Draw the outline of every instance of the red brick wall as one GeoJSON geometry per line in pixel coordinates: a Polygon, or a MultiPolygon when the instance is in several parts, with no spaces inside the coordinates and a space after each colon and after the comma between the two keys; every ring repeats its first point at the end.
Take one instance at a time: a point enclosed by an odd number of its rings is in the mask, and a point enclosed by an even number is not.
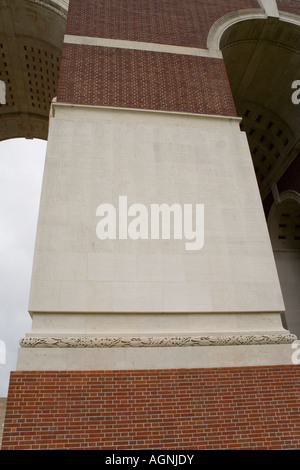
{"type": "Polygon", "coordinates": [[[119,371],[12,372],[10,381],[2,450],[26,449],[150,449],[300,449],[300,366],[285,366],[169,370],[119,371]]]}
{"type": "MultiPolygon", "coordinates": [[[[58,101],[70,103],[186,112],[232,116],[237,116],[224,66],[223,60],[181,55],[91,46],[64,45],[58,92],[58,101]]],[[[217,19],[233,11],[260,8],[259,0],[189,0],[70,0],[66,30],[66,34],[94,37],[158,43],[200,48],[207,48],[207,35],[217,19]]],[[[279,5],[284,11],[299,12],[299,3],[294,0],[279,0],[279,5]]]]}
{"type": "Polygon", "coordinates": [[[57,101],[80,104],[149,109],[235,116],[236,112],[227,77],[223,60],[183,55],[102,47],[73,45],[67,43],[64,47],[57,101]]]}
{"type": "Polygon", "coordinates": [[[295,14],[300,15],[300,4],[298,0],[277,0],[278,8],[280,11],[284,11],[295,14]]]}
{"type": "MultiPolygon", "coordinates": [[[[64,44],[57,98],[59,102],[79,104],[134,108],[186,112],[214,115],[237,116],[223,60],[219,59],[174,54],[101,47],[64,44]]],[[[212,0],[208,2],[203,0],[111,0],[107,1],[89,0],[71,0],[69,10],[66,30],[67,34],[94,37],[158,43],[202,48],[206,48],[208,32],[215,21],[220,17],[232,11],[250,8],[259,8],[258,0],[212,0]]]]}
{"type": "Polygon", "coordinates": [[[106,1],[92,0],[76,1],[70,0],[67,28],[67,34],[149,42],[202,48],[206,48],[207,35],[214,22],[219,18],[233,11],[260,7],[258,0],[131,0],[110,0],[106,1]]]}

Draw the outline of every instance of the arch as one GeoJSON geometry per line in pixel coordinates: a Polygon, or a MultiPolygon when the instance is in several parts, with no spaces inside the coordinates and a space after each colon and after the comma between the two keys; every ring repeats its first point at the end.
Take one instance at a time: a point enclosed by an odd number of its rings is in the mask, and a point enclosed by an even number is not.
{"type": "Polygon", "coordinates": [[[286,12],[278,11],[278,15],[268,16],[263,9],[231,13],[218,20],[211,29],[208,38],[208,47],[222,51],[229,81],[238,116],[241,117],[241,130],[246,133],[263,205],[268,216],[267,222],[285,306],[283,321],[284,326],[300,338],[300,296],[299,292],[300,276],[300,194],[296,191],[297,183],[293,175],[294,164],[300,157],[300,106],[292,102],[293,82],[300,79],[300,16],[286,12]],[[287,189],[276,195],[277,186],[287,189]]]}
{"type": "Polygon", "coordinates": [[[285,304],[285,314],[283,320],[285,327],[300,338],[300,295],[299,291],[300,279],[300,194],[295,191],[289,190],[279,194],[278,201],[273,203],[268,218],[268,226],[278,273],[285,304]]]}
{"type": "Polygon", "coordinates": [[[292,85],[298,78],[300,67],[300,18],[293,14],[279,12],[279,18],[270,17],[259,11],[230,14],[218,20],[210,34],[211,47],[219,47],[222,52],[238,116],[242,117],[241,130],[246,132],[261,195],[263,200],[271,193],[272,185],[278,181],[290,165],[300,154],[300,118],[299,107],[292,100],[294,90],[292,85]]]}
{"type": "MultiPolygon", "coordinates": [[[[219,18],[211,27],[208,34],[207,39],[207,48],[212,51],[221,51],[221,46],[220,46],[223,35],[228,29],[238,23],[243,22],[249,20],[265,20],[268,18],[276,18],[276,16],[271,17],[262,9],[249,9],[245,10],[238,10],[227,14],[219,18]]],[[[278,16],[278,20],[284,22],[290,23],[300,27],[300,16],[287,12],[279,11],[278,16]]]]}
{"type": "Polygon", "coordinates": [[[207,48],[212,51],[220,51],[221,49],[220,45],[221,39],[226,30],[232,26],[240,22],[249,20],[262,19],[268,18],[264,11],[255,9],[248,9],[246,10],[240,10],[229,13],[219,18],[211,27],[208,34],[207,39],[207,48]]]}
{"type": "Polygon", "coordinates": [[[279,194],[277,203],[273,203],[269,213],[267,221],[270,235],[274,251],[275,250],[282,250],[291,251],[298,250],[300,253],[300,194],[297,192],[290,189],[279,194]]]}
{"type": "Polygon", "coordinates": [[[21,137],[47,139],[49,110],[52,99],[56,96],[61,56],[68,4],[68,0],[2,0],[0,6],[0,81],[5,84],[5,99],[0,99],[0,140],[21,137]]]}

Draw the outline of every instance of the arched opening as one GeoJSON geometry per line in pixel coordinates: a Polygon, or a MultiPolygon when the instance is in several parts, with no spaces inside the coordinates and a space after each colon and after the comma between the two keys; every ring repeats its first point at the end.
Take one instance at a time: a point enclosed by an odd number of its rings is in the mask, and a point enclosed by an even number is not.
{"type": "Polygon", "coordinates": [[[279,196],[278,202],[273,204],[268,217],[268,225],[276,262],[282,290],[285,301],[286,312],[284,320],[285,326],[300,337],[300,297],[299,293],[300,277],[300,196],[297,192],[287,191],[279,196]]]}
{"type": "Polygon", "coordinates": [[[299,166],[300,154],[300,105],[295,104],[292,99],[294,82],[299,79],[300,63],[300,27],[295,24],[282,21],[278,18],[267,18],[241,21],[228,28],[222,36],[220,44],[238,115],[242,118],[241,129],[246,132],[258,184],[266,216],[269,221],[270,233],[286,308],[286,323],[289,330],[300,338],[300,294],[296,287],[300,285],[299,203],[289,199],[282,202],[279,197],[282,188],[297,191],[298,183],[294,173],[299,166]],[[282,220],[285,216],[289,221],[286,225],[282,220]],[[271,215],[270,210],[274,202],[271,215]]]}
{"type": "Polygon", "coordinates": [[[28,310],[28,301],[35,236],[48,132],[49,114],[51,102],[57,93],[61,54],[69,0],[1,0],[0,5],[0,173],[1,177],[0,194],[0,218],[1,222],[0,239],[1,264],[0,269],[1,284],[0,295],[0,341],[4,341],[6,352],[5,364],[1,365],[0,396],[5,396],[10,370],[15,369],[18,340],[28,328],[29,317],[23,314],[28,310]]]}
{"type": "Polygon", "coordinates": [[[7,139],[23,137],[28,138],[47,139],[50,103],[57,94],[58,80],[63,39],[65,29],[68,0],[42,0],[37,2],[26,0],[2,0],[0,6],[0,141],[7,139]]]}

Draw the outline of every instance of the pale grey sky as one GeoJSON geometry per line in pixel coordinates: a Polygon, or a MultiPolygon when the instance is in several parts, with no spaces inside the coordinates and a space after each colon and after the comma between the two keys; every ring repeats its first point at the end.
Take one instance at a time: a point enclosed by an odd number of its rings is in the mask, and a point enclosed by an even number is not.
{"type": "Polygon", "coordinates": [[[11,139],[0,143],[0,342],[5,344],[5,365],[0,358],[0,398],[7,395],[10,371],[16,369],[17,354],[19,346],[19,339],[29,332],[31,327],[31,321],[28,311],[28,302],[37,220],[46,149],[46,142],[39,140],[11,139]]]}

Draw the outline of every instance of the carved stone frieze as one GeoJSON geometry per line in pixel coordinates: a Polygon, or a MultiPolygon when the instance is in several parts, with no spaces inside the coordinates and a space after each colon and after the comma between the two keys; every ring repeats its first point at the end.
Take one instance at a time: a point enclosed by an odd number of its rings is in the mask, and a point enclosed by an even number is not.
{"type": "Polygon", "coordinates": [[[297,339],[295,335],[287,333],[279,334],[228,335],[190,336],[162,336],[140,337],[82,337],[25,337],[20,340],[20,346],[24,348],[105,348],[142,347],[182,347],[205,346],[224,346],[247,345],[291,344],[297,339]]]}

